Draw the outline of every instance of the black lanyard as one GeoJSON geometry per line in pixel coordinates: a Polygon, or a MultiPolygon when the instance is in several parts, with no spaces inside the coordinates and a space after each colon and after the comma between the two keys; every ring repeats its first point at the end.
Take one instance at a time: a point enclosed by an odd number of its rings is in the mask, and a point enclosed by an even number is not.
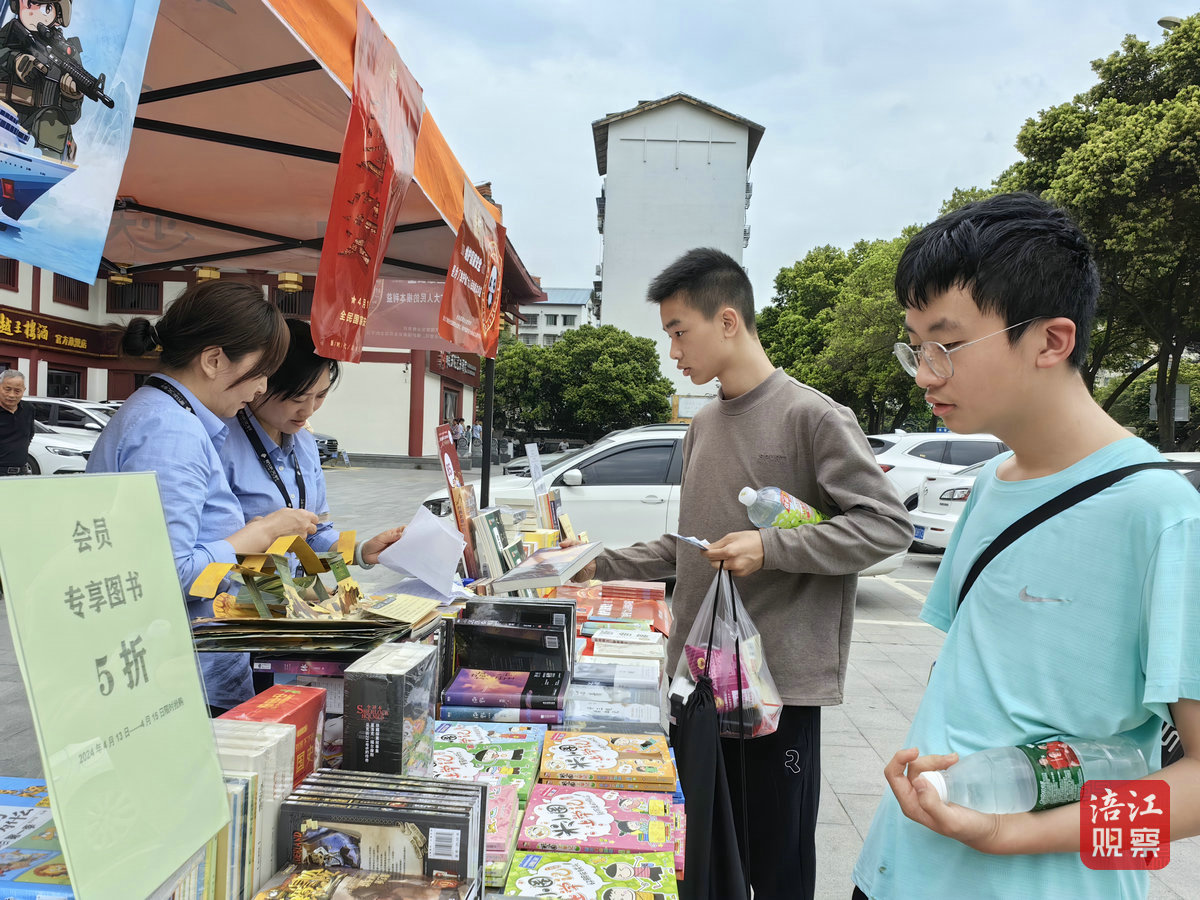
{"type": "MultiPolygon", "coordinates": [[[[255,451],[264,471],[273,482],[282,495],[285,505],[289,508],[293,507],[291,497],[256,430],[250,420],[247,412],[244,408],[238,412],[237,418],[255,451]]],[[[306,490],[298,459],[293,449],[293,456],[299,500],[299,508],[304,510],[306,503],[306,490]]]]}
{"type": "Polygon", "coordinates": [[[145,379],[144,385],[155,388],[169,395],[181,407],[195,416],[195,410],[187,399],[175,386],[155,375],[145,379]]]}

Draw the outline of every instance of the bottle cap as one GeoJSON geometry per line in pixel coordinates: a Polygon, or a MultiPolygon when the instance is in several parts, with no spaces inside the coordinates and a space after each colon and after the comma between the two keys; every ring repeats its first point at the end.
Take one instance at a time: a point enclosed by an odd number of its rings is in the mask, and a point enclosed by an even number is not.
{"type": "Polygon", "coordinates": [[[757,492],[752,487],[746,486],[739,492],[738,499],[742,504],[748,507],[753,505],[757,498],[757,492]]]}
{"type": "Polygon", "coordinates": [[[940,771],[928,771],[923,773],[920,777],[924,778],[937,792],[942,802],[948,803],[948,790],[944,774],[940,771]]]}

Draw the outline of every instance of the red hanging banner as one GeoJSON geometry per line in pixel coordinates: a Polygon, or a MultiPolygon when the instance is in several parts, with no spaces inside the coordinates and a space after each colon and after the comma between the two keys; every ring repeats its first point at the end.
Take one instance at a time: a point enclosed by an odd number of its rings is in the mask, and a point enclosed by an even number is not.
{"type": "Polygon", "coordinates": [[[496,357],[501,319],[501,291],[506,230],[489,213],[479,195],[469,181],[464,181],[464,216],[456,238],[444,289],[438,326],[438,334],[464,350],[490,358],[496,357]]]}
{"type": "Polygon", "coordinates": [[[418,135],[423,112],[422,90],[364,4],[358,3],[352,104],[332,199],[312,305],[312,329],[318,355],[355,363],[360,359],[372,292],[404,195],[412,181],[418,135]]]}

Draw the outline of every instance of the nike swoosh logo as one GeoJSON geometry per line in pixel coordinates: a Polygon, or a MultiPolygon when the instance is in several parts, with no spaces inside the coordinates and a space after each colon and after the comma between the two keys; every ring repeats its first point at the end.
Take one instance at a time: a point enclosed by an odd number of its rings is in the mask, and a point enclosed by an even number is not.
{"type": "Polygon", "coordinates": [[[1055,598],[1041,597],[1029,594],[1024,586],[1019,593],[1019,598],[1022,602],[1033,603],[1056,603],[1069,602],[1069,600],[1062,598],[1055,598]]]}

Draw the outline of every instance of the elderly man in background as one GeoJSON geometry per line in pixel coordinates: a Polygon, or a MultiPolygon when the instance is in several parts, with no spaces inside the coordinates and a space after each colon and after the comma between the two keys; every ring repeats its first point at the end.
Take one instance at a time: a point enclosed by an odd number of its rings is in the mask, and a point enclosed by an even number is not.
{"type": "Polygon", "coordinates": [[[28,462],[28,451],[34,432],[34,417],[32,407],[21,402],[26,388],[25,376],[19,370],[7,369],[0,373],[0,476],[23,475],[32,474],[28,462]]]}

